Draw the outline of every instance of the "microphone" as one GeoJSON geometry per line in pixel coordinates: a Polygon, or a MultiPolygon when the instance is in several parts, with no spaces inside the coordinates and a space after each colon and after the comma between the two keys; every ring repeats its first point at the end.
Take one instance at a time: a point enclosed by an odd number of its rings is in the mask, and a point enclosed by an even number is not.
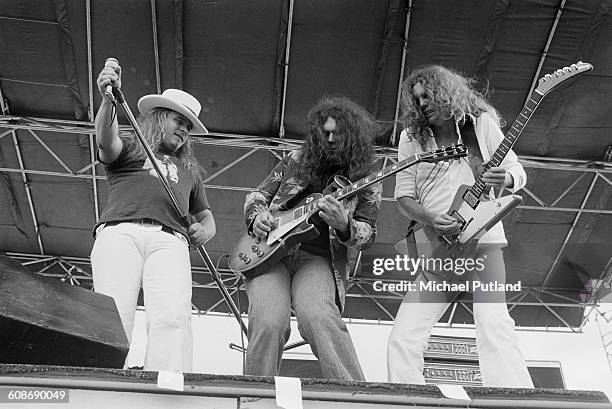
{"type": "MultiPolygon", "coordinates": [[[[107,67],[111,68],[116,71],[116,70],[119,66],[118,61],[114,58],[107,58],[105,62],[105,68],[107,67]]],[[[112,91],[113,85],[109,84],[108,86],[107,84],[105,91],[105,95],[109,100],[110,101],[114,103],[115,101],[114,95],[113,95],[112,91]]]]}

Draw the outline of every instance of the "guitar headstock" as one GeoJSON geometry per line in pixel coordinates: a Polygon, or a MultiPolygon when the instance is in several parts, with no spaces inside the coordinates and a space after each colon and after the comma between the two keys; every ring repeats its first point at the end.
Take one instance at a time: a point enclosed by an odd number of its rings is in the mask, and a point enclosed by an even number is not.
{"type": "Polygon", "coordinates": [[[467,150],[466,145],[461,144],[457,145],[453,145],[449,147],[443,147],[435,150],[422,153],[417,155],[419,160],[423,162],[435,163],[443,161],[447,161],[461,158],[467,156],[467,150]]]}
{"type": "Polygon", "coordinates": [[[589,71],[594,67],[590,64],[579,61],[575,64],[556,70],[554,73],[546,75],[539,80],[536,90],[543,95],[545,95],[562,82],[576,75],[589,71]]]}

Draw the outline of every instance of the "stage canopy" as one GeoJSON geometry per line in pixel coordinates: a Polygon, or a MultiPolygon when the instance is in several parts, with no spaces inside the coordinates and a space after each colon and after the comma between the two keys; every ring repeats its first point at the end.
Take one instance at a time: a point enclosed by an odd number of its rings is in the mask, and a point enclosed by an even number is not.
{"type": "MultiPolygon", "coordinates": [[[[612,181],[612,0],[313,0],[164,0],[5,0],[0,3],[0,89],[3,103],[0,119],[0,250],[36,271],[92,287],[88,257],[93,243],[91,230],[107,200],[108,190],[101,166],[97,163],[92,121],[101,99],[94,82],[107,57],[116,57],[123,68],[123,90],[133,111],[140,96],[178,87],[195,95],[203,104],[201,118],[212,134],[196,138],[196,155],[207,171],[207,190],[217,223],[218,234],[206,247],[233,294],[236,283],[224,257],[243,228],[242,207],[246,193],[265,177],[283,154],[299,146],[305,131],[307,110],[324,94],[343,94],[368,108],[381,126],[375,138],[381,167],[394,163],[399,132],[398,84],[413,68],[423,64],[444,64],[476,78],[481,89],[488,86],[490,98],[510,127],[541,77],[580,60],[591,63],[595,69],[567,81],[543,100],[514,147],[529,175],[521,206],[503,221],[511,245],[505,250],[509,279],[523,281],[523,291],[509,295],[512,315],[519,326],[580,329],[585,311],[604,295],[611,279],[612,181]]],[[[375,246],[362,254],[362,267],[352,278],[345,315],[354,319],[392,320],[401,301],[401,293],[373,292],[372,281],[410,279],[394,271],[379,277],[372,275],[372,258],[394,256],[394,245],[403,239],[409,221],[398,214],[393,196],[394,181],[391,177],[384,182],[384,198],[375,246]]],[[[193,252],[194,309],[203,313],[229,311],[208,273],[193,252]]],[[[472,322],[469,300],[453,305],[441,321],[453,325],[472,322]]],[[[239,290],[240,306],[246,309],[246,296],[239,290]]],[[[120,123],[128,125],[120,112],[120,123]]]]}

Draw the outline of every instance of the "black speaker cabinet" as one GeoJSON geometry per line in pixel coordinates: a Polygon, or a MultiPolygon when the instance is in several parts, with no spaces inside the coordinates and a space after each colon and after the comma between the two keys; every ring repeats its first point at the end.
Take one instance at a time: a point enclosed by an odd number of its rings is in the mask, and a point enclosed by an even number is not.
{"type": "Polygon", "coordinates": [[[58,365],[96,367],[122,368],[129,349],[127,338],[118,314],[114,300],[110,297],[62,282],[55,278],[44,277],[30,272],[17,261],[0,254],[0,363],[58,365]]]}

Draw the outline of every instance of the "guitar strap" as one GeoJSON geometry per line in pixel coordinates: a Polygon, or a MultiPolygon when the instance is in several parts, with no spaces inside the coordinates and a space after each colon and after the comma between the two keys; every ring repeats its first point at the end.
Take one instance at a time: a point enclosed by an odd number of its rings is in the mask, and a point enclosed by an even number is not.
{"type": "Polygon", "coordinates": [[[409,225],[405,239],[407,249],[407,253],[408,257],[416,259],[419,257],[417,245],[416,240],[415,233],[423,227],[423,224],[418,222],[414,220],[411,220],[409,225]]]}
{"type": "Polygon", "coordinates": [[[283,203],[281,211],[282,210],[287,210],[291,209],[303,199],[305,198],[312,193],[313,193],[312,187],[313,186],[309,185],[305,187],[304,188],[304,189],[297,193],[292,197],[291,197],[284,203],[283,203]]]}
{"type": "Polygon", "coordinates": [[[480,170],[484,161],[480,149],[475,131],[474,123],[470,117],[467,117],[464,123],[458,127],[459,129],[463,143],[468,149],[468,154],[467,159],[475,179],[476,179],[480,176],[481,172],[480,170]]]}
{"type": "MultiPolygon", "coordinates": [[[[464,122],[458,126],[458,130],[460,133],[463,144],[468,148],[468,163],[476,180],[480,176],[481,172],[480,170],[484,161],[480,149],[475,131],[474,121],[468,116],[464,122]]],[[[417,245],[416,240],[415,233],[423,227],[423,223],[417,222],[411,219],[406,236],[406,243],[409,257],[418,257],[417,245]]]]}

